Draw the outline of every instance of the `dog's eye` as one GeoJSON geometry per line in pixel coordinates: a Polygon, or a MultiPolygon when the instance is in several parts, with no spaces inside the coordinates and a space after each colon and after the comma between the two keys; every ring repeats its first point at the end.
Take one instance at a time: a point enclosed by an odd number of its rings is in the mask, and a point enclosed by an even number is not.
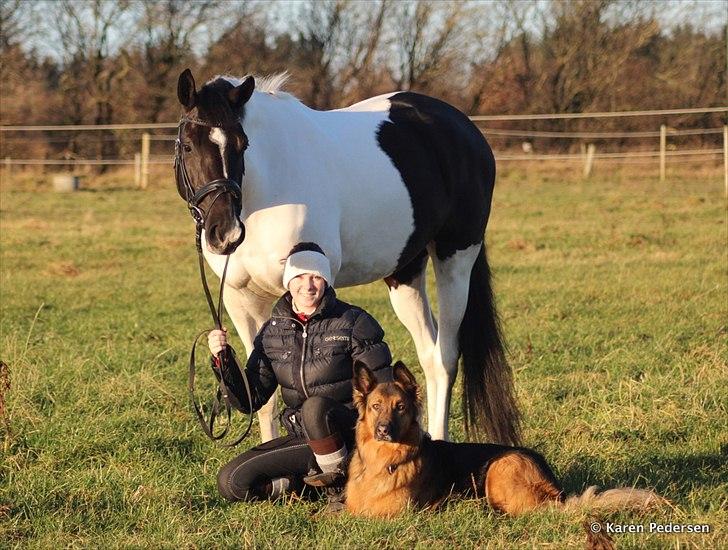
{"type": "Polygon", "coordinates": [[[399,411],[404,411],[405,409],[405,405],[403,402],[399,402],[398,404],[397,402],[396,409],[399,411]]]}
{"type": "Polygon", "coordinates": [[[372,410],[373,409],[376,411],[380,411],[381,407],[382,406],[378,403],[374,403],[372,406],[372,410]]]}

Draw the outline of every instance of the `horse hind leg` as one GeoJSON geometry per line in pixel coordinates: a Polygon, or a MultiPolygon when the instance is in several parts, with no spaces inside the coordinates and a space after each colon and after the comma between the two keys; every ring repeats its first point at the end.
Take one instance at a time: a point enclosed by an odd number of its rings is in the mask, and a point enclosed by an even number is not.
{"type": "Polygon", "coordinates": [[[455,369],[447,361],[457,361],[457,349],[462,357],[463,383],[463,408],[466,430],[470,436],[481,436],[485,432],[491,441],[503,444],[518,445],[520,440],[520,416],[517,405],[511,369],[507,361],[491,284],[491,277],[484,246],[482,242],[461,250],[457,250],[446,259],[434,261],[441,315],[447,323],[448,332],[439,334],[438,342],[442,345],[443,366],[447,369],[455,369]]]}
{"type": "Polygon", "coordinates": [[[431,370],[432,385],[428,375],[428,411],[430,407],[429,401],[433,399],[432,413],[428,422],[429,432],[434,439],[448,439],[449,413],[452,389],[457,375],[458,361],[460,352],[458,336],[460,327],[466,312],[468,301],[471,271],[480,249],[480,243],[461,250],[457,250],[451,255],[445,258],[438,257],[434,246],[430,245],[430,255],[433,260],[439,304],[438,329],[431,370]],[[430,393],[430,385],[434,389],[430,393]]]}
{"type": "Polygon", "coordinates": [[[427,393],[428,420],[434,417],[435,393],[433,370],[433,355],[437,330],[433,317],[426,291],[426,269],[428,257],[426,251],[423,252],[405,268],[386,278],[384,282],[388,285],[390,300],[394,311],[400,321],[409,332],[413,340],[419,362],[425,374],[427,393]]]}

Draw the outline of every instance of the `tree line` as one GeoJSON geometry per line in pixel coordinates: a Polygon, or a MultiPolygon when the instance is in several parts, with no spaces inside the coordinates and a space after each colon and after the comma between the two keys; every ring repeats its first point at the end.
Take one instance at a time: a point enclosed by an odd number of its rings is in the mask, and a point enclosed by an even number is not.
{"type": "MultiPolygon", "coordinates": [[[[712,14],[702,2],[660,3],[620,0],[525,1],[315,0],[292,2],[209,0],[37,0],[4,0],[0,8],[0,115],[5,125],[175,122],[181,112],[176,97],[176,78],[188,66],[200,81],[218,74],[269,74],[287,70],[291,76],[287,89],[309,106],[321,109],[338,108],[376,94],[399,89],[418,91],[441,98],[469,114],[507,114],[657,109],[726,105],[726,28],[720,8],[712,14]],[[663,13],[668,7],[676,11],[672,21],[663,13]]],[[[106,159],[123,153],[126,146],[118,131],[90,136],[49,134],[45,140],[30,142],[4,137],[2,156],[95,155],[106,159]]],[[[550,130],[587,128],[590,122],[540,121],[529,128],[550,130]]],[[[724,117],[708,114],[684,119],[685,123],[701,127],[721,125],[724,117]]],[[[637,129],[645,120],[601,121],[599,129],[637,129]]]]}

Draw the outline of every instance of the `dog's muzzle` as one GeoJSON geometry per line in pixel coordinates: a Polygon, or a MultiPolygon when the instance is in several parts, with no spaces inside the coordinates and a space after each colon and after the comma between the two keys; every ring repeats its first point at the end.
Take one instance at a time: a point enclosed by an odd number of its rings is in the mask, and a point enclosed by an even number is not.
{"type": "Polygon", "coordinates": [[[376,440],[381,441],[385,441],[389,442],[393,441],[393,430],[391,425],[387,423],[381,423],[377,424],[374,435],[376,440]]]}

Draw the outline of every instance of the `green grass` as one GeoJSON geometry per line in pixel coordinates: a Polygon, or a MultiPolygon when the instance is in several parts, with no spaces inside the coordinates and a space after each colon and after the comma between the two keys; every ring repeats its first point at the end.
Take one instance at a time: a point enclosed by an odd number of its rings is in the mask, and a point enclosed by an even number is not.
{"type": "MultiPolygon", "coordinates": [[[[6,182],[0,191],[1,295],[2,306],[0,358],[8,365],[11,387],[5,394],[0,499],[0,547],[257,547],[548,548],[583,547],[585,514],[545,510],[515,519],[498,516],[478,502],[453,502],[440,512],[409,513],[390,522],[316,515],[321,503],[227,504],[216,494],[215,472],[237,452],[257,443],[257,434],[234,451],[217,449],[197,427],[186,395],[186,359],[193,335],[211,323],[197,277],[192,223],[169,181],[143,192],[116,186],[61,195],[39,185],[19,191],[6,182]]],[[[547,455],[570,493],[589,485],[653,487],[675,505],[639,516],[622,512],[604,518],[647,525],[650,521],[711,524],[710,535],[613,535],[620,548],[726,547],[728,476],[727,392],[728,278],[726,210],[719,179],[698,177],[659,184],[651,180],[600,177],[586,182],[505,175],[497,188],[488,236],[489,256],[525,421],[525,441],[547,455]]],[[[395,356],[415,365],[414,347],[389,307],[384,284],[341,290],[343,299],[362,305],[381,320],[395,356]]],[[[450,420],[455,440],[463,437],[458,395],[450,420]]]]}

